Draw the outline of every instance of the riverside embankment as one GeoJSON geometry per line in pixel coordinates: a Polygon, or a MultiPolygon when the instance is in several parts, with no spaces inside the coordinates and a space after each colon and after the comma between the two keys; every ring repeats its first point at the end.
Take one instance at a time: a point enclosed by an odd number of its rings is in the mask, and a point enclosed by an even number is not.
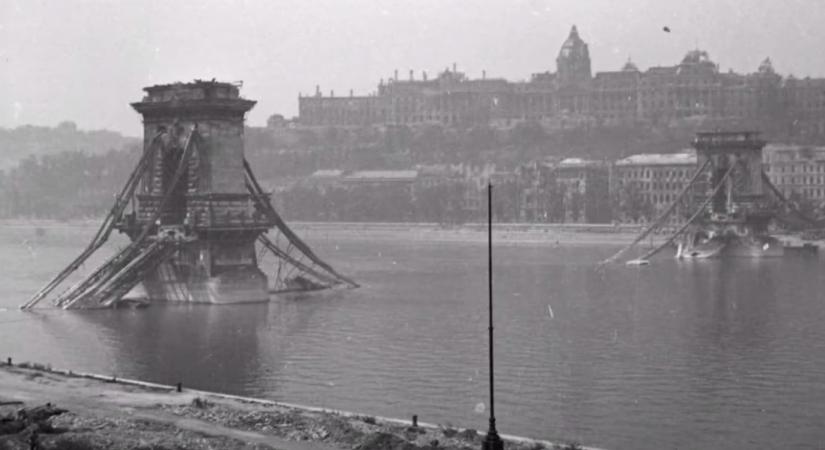
{"type": "MultiPolygon", "coordinates": [[[[487,223],[469,223],[450,225],[434,223],[400,222],[313,222],[287,221],[295,231],[316,235],[320,233],[333,237],[362,239],[367,235],[372,239],[384,240],[389,239],[394,240],[401,236],[414,240],[447,241],[487,241],[487,223]]],[[[514,243],[522,242],[554,244],[623,244],[632,241],[643,228],[643,225],[621,224],[558,224],[524,223],[495,223],[493,227],[494,239],[501,242],[514,243]]],[[[101,219],[75,219],[67,221],[16,218],[0,220],[0,227],[14,229],[48,230],[54,228],[89,228],[97,226],[101,219]]]]}
{"type": "MultiPolygon", "coordinates": [[[[480,447],[483,435],[473,430],[459,429],[423,423],[413,426],[411,422],[274,402],[96,375],[74,373],[31,364],[11,365],[5,364],[0,367],[0,448],[73,449],[234,449],[332,450],[350,448],[368,450],[391,449],[467,449],[480,447]]],[[[559,444],[522,438],[505,436],[506,449],[583,448],[575,444],[559,444]]]]}
{"type": "MultiPolygon", "coordinates": [[[[306,239],[343,240],[355,240],[396,241],[400,239],[411,241],[474,243],[487,242],[487,225],[483,223],[468,223],[457,225],[446,225],[434,223],[392,222],[290,222],[290,226],[306,239]]],[[[631,243],[644,229],[646,224],[556,224],[528,223],[495,223],[493,227],[493,239],[497,244],[510,245],[589,246],[621,246],[631,243]]],[[[0,228],[15,229],[41,234],[53,229],[93,228],[99,224],[100,219],[74,219],[66,222],[48,219],[0,219],[0,228]]],[[[663,242],[673,230],[667,229],[657,230],[641,243],[641,247],[653,247],[663,242]]],[[[806,242],[813,243],[820,247],[825,247],[825,240],[803,241],[795,234],[776,234],[785,245],[799,246],[806,242]]]]}
{"type": "MultiPolygon", "coordinates": [[[[487,242],[487,223],[470,223],[446,226],[434,223],[380,223],[340,222],[295,222],[290,225],[298,232],[310,239],[336,239],[340,240],[355,239],[362,240],[368,236],[370,240],[398,240],[450,242],[487,242]]],[[[584,224],[498,223],[493,225],[493,240],[499,244],[524,245],[622,245],[632,242],[644,227],[637,225],[584,224]]],[[[644,242],[660,242],[665,236],[654,236],[644,242]]]]}
{"type": "MultiPolygon", "coordinates": [[[[468,223],[457,225],[446,225],[435,223],[395,222],[289,222],[289,226],[311,244],[319,240],[328,242],[354,240],[391,241],[478,243],[487,241],[487,223],[468,223]]],[[[644,225],[622,224],[552,224],[530,223],[494,223],[493,228],[493,239],[497,244],[512,245],[589,246],[620,246],[632,242],[644,228],[644,225]]],[[[98,225],[99,219],[77,219],[69,221],[60,221],[44,219],[6,219],[0,221],[1,228],[45,233],[50,229],[94,228],[98,225]]],[[[668,236],[663,231],[648,237],[642,245],[654,246],[661,242],[668,236]]]]}

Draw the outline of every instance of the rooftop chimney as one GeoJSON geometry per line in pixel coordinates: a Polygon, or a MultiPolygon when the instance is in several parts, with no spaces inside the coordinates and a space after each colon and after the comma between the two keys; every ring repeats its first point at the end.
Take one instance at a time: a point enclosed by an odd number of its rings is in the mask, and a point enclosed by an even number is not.
{"type": "Polygon", "coordinates": [[[486,78],[486,70],[482,70],[482,80],[485,80],[486,78]]]}
{"type": "Polygon", "coordinates": [[[422,71],[422,77],[424,81],[427,81],[428,77],[427,78],[427,73],[426,71],[422,71]]]}
{"type": "Polygon", "coordinates": [[[349,92],[349,96],[352,97],[354,96],[353,91],[353,89],[350,89],[349,92]]]}
{"type": "Polygon", "coordinates": [[[457,66],[455,62],[454,62],[452,66],[452,72],[455,73],[457,72],[457,66]]]}
{"type": "Polygon", "coordinates": [[[411,68],[411,70],[409,70],[409,81],[414,81],[414,72],[411,68]]]}
{"type": "Polygon", "coordinates": [[[321,96],[322,96],[320,89],[320,85],[316,85],[316,90],[315,95],[320,97],[321,96]]]}
{"type": "Polygon", "coordinates": [[[398,71],[396,68],[394,71],[394,80],[397,81],[398,81],[398,71]]]}

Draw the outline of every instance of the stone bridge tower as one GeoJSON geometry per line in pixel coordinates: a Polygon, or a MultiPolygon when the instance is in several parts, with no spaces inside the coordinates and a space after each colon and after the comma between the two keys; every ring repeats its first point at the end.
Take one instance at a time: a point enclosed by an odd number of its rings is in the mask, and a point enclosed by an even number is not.
{"type": "Polygon", "coordinates": [[[239,97],[239,87],[228,83],[209,81],[148,86],[143,100],[131,106],[143,116],[144,132],[144,152],[149,154],[148,166],[137,193],[135,210],[119,228],[134,239],[144,227],[156,227],[158,232],[177,233],[185,242],[175,255],[156,269],[156,274],[143,282],[150,297],[170,300],[221,303],[264,300],[268,298],[266,277],[257,266],[255,240],[273,226],[272,221],[256,209],[252,196],[247,190],[244,163],[244,116],[256,103],[239,97]],[[162,205],[163,196],[171,189],[170,198],[162,205]],[[174,186],[176,171],[181,171],[174,186]],[[147,223],[158,216],[154,224],[147,223]]]}
{"type": "Polygon", "coordinates": [[[95,252],[104,245],[115,228],[128,235],[132,242],[53,300],[61,309],[114,307],[138,293],[137,304],[143,305],[151,301],[226,303],[268,301],[271,293],[320,290],[339,286],[358,287],[356,282],[338,272],[315,254],[309,246],[287,226],[256,179],[244,155],[244,116],[256,102],[240,98],[238,86],[228,83],[197,80],[193,82],[150,86],[142,100],[131,105],[144,117],[144,147],[140,159],[90,243],[76,258],[20,308],[30,309],[53,292],[95,252]],[[262,252],[273,255],[278,263],[272,285],[259,267],[256,243],[260,243],[262,252]],[[266,233],[273,228],[278,229],[274,241],[266,233]],[[138,284],[143,286],[145,294],[133,291],[138,284]]]}
{"type": "Polygon", "coordinates": [[[696,183],[695,221],[691,223],[682,246],[677,254],[686,256],[719,255],[753,257],[780,256],[784,253],[781,243],[769,234],[769,224],[776,214],[775,200],[769,195],[769,185],[762,169],[762,150],[766,143],[756,131],[699,132],[692,144],[697,153],[698,168],[707,168],[707,177],[703,183],[696,183]]]}

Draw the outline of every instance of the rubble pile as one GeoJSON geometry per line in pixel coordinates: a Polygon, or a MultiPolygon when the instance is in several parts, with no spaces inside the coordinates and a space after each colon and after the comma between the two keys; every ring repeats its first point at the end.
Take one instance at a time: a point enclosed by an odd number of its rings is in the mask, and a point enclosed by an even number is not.
{"type": "Polygon", "coordinates": [[[283,408],[253,409],[238,409],[210,402],[197,398],[189,405],[166,405],[165,408],[177,415],[209,422],[232,428],[265,433],[296,441],[329,441],[353,446],[363,438],[364,431],[356,429],[346,418],[331,414],[316,414],[283,408]]]}
{"type": "Polygon", "coordinates": [[[159,421],[136,419],[126,419],[122,417],[95,417],[75,414],[47,403],[46,405],[29,408],[21,408],[16,411],[4,412],[0,411],[0,450],[76,450],[133,449],[174,450],[182,448],[197,450],[203,450],[219,448],[236,450],[245,449],[270,448],[262,445],[259,446],[220,436],[208,436],[180,429],[173,425],[159,421]]]}
{"type": "MultiPolygon", "coordinates": [[[[138,449],[142,450],[215,449],[277,449],[436,450],[459,450],[478,449],[485,435],[474,430],[455,428],[448,424],[436,426],[418,423],[416,415],[411,422],[301,407],[198,391],[186,391],[139,384],[126,384],[112,380],[54,372],[48,368],[25,368],[0,364],[0,450],[59,450],[138,449]]],[[[576,443],[563,446],[520,438],[504,439],[507,450],[580,449],[576,443]]]]}
{"type": "MultiPolygon", "coordinates": [[[[67,410],[58,408],[48,403],[44,405],[32,408],[21,408],[14,412],[7,412],[0,416],[0,449],[19,449],[39,448],[38,443],[41,435],[56,434],[64,432],[61,428],[53,426],[49,419],[54,416],[63,414],[67,410]]],[[[6,406],[19,404],[19,402],[8,402],[6,406]]]]}
{"type": "MultiPolygon", "coordinates": [[[[232,428],[274,435],[292,441],[305,441],[324,442],[336,447],[363,450],[424,450],[432,449],[455,450],[466,450],[478,448],[484,437],[473,429],[461,430],[449,427],[429,428],[385,423],[368,416],[348,416],[327,412],[317,412],[278,406],[257,406],[242,409],[197,398],[188,405],[161,405],[162,408],[178,416],[200,420],[232,428]]],[[[538,450],[551,448],[538,444],[523,444],[507,442],[507,449],[518,450],[538,450]]]]}

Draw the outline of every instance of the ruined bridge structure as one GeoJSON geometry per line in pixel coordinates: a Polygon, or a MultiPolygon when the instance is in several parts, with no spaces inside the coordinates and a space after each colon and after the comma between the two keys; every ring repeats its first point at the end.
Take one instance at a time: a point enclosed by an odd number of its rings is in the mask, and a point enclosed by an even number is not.
{"type": "Polygon", "coordinates": [[[768,226],[777,215],[778,210],[776,200],[769,195],[762,165],[762,150],[766,143],[757,132],[723,132],[699,133],[692,143],[697,152],[697,163],[708,168],[707,177],[697,184],[694,194],[694,205],[705,199],[710,202],[702,209],[701,213],[689,226],[682,237],[680,256],[692,256],[692,252],[707,248],[713,251],[717,248],[729,255],[761,257],[782,255],[783,248],[780,242],[769,235],[768,226]],[[703,245],[715,239],[718,245],[703,245]]]}
{"type": "Polygon", "coordinates": [[[356,287],[356,283],[319,258],[285,223],[256,179],[244,155],[244,116],[256,103],[240,97],[238,86],[228,83],[197,80],[191,83],[179,83],[146,87],[143,100],[131,106],[144,117],[144,146],[142,156],[91,242],[78,257],[20,308],[28,309],[45,299],[107,241],[114,229],[127,234],[131,242],[96,269],[53,299],[56,306],[64,308],[98,308],[118,305],[139,283],[144,287],[146,300],[216,303],[267,301],[271,293],[316,290],[337,286],[356,287]],[[277,269],[271,279],[259,268],[259,259],[268,254],[277,259],[277,269]]]}
{"type": "Polygon", "coordinates": [[[774,187],[762,168],[762,151],[766,143],[755,131],[716,131],[698,133],[692,143],[697,153],[697,169],[672,204],[631,243],[601,263],[614,262],[654,232],[663,230],[668,218],[678,210],[688,212],[681,225],[661,244],[628,263],[646,263],[649,258],[677,242],[677,258],[702,258],[726,256],[749,257],[763,257],[780,256],[785,252],[780,242],[769,234],[769,227],[772,221],[803,223],[814,228],[823,228],[825,221],[806,217],[774,187]]]}

